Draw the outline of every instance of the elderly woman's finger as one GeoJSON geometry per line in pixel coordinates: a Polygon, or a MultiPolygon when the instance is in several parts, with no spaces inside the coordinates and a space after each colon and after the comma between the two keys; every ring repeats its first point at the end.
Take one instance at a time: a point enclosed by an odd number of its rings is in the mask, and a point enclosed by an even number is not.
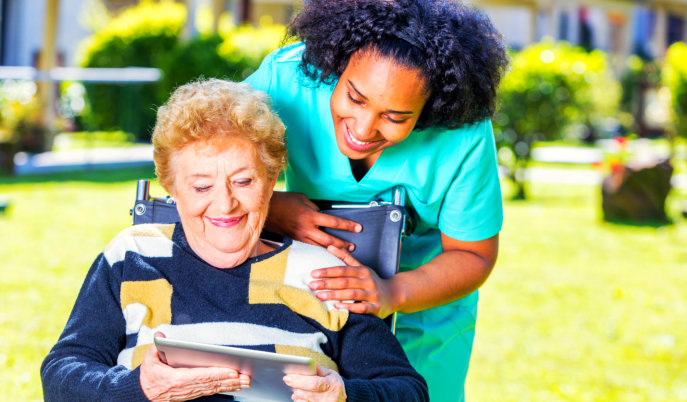
{"type": "Polygon", "coordinates": [[[323,377],[312,375],[307,375],[289,374],[283,378],[286,385],[287,385],[295,390],[300,390],[312,392],[324,392],[328,391],[330,387],[327,380],[323,377]]]}
{"type": "Polygon", "coordinates": [[[192,399],[202,396],[210,395],[222,392],[235,392],[250,386],[250,381],[240,377],[236,371],[231,369],[216,367],[206,367],[204,368],[187,368],[171,369],[164,380],[166,390],[153,399],[147,393],[146,396],[153,400],[171,400],[178,401],[192,399]]]}
{"type": "Polygon", "coordinates": [[[226,392],[237,391],[250,386],[250,379],[246,376],[239,376],[238,372],[232,369],[217,367],[205,367],[201,368],[180,369],[176,370],[176,380],[179,381],[180,388],[190,389],[197,396],[204,395],[208,395],[220,392],[226,392]]]}
{"type": "Polygon", "coordinates": [[[284,377],[284,383],[293,389],[292,400],[297,401],[344,401],[346,398],[345,388],[342,377],[335,371],[323,368],[318,365],[317,370],[317,376],[289,374],[284,377]]]}

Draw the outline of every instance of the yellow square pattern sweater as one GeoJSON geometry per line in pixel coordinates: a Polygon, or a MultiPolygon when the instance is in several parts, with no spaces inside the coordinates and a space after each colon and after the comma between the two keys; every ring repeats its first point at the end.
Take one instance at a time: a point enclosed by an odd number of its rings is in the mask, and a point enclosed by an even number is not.
{"type": "MultiPolygon", "coordinates": [[[[274,251],[250,259],[232,269],[218,269],[204,262],[189,247],[180,224],[172,225],[138,225],[126,229],[113,239],[95,261],[88,273],[63,333],[43,363],[41,370],[45,399],[58,401],[91,400],[146,400],[139,385],[139,367],[156,331],[161,331],[169,338],[311,357],[321,365],[338,371],[344,379],[349,401],[422,401],[428,399],[425,380],[410,366],[398,342],[379,318],[351,313],[333,308],[333,302],[321,302],[307,287],[312,269],[343,264],[322,248],[286,239],[274,251]]],[[[230,399],[229,395],[216,395],[205,399],[230,399]]]]}

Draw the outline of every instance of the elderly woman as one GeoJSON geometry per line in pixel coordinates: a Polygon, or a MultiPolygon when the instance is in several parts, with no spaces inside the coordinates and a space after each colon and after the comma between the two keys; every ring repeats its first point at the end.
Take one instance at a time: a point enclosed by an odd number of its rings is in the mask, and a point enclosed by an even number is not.
{"type": "Polygon", "coordinates": [[[181,223],[168,225],[138,225],[124,230],[107,245],[88,273],[63,334],[44,361],[41,370],[45,400],[185,400],[204,396],[225,397],[218,392],[234,392],[251,385],[248,376],[227,368],[177,369],[163,364],[152,341],[157,331],[171,338],[313,357],[318,364],[317,376],[287,375],[283,381],[294,390],[293,400],[427,400],[426,382],[409,364],[398,342],[378,318],[336,309],[331,302],[321,302],[307,286],[312,269],[343,264],[324,249],[284,238],[277,243],[260,238],[274,184],[285,161],[284,126],[268,105],[267,94],[252,90],[249,85],[212,80],[184,85],[175,91],[167,105],[160,108],[153,138],[156,172],[160,181],[177,202],[181,223]]]}

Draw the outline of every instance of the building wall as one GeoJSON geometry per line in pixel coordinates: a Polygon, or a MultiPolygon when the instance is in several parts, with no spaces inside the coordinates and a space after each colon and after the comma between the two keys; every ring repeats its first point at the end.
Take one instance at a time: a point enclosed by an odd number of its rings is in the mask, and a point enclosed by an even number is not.
{"type": "Polygon", "coordinates": [[[526,7],[516,6],[509,6],[501,7],[487,6],[482,8],[495,26],[503,36],[507,44],[514,49],[520,49],[531,43],[534,27],[533,16],[530,9],[526,7]]]}
{"type": "Polygon", "coordinates": [[[475,6],[486,10],[497,28],[503,33],[508,43],[515,48],[519,48],[547,36],[560,40],[564,40],[580,45],[582,21],[586,21],[591,29],[591,46],[618,56],[626,56],[640,48],[644,49],[648,56],[662,57],[669,45],[676,40],[687,41],[687,0],[648,0],[644,1],[608,0],[484,0],[470,2],[475,6]]]}
{"type": "MultiPolygon", "coordinates": [[[[4,0],[7,1],[6,32],[2,38],[3,44],[3,64],[11,66],[35,66],[36,58],[40,50],[43,39],[43,30],[45,14],[45,0],[4,0]]],[[[75,63],[75,57],[79,42],[91,34],[79,23],[80,13],[88,0],[60,0],[57,42],[58,58],[62,65],[73,66],[75,63]]]]}
{"type": "MultiPolygon", "coordinates": [[[[637,31],[651,19],[653,28],[644,26],[645,33],[639,44],[650,55],[661,58],[670,42],[678,39],[687,40],[687,0],[651,0],[640,2],[632,2],[624,0],[483,0],[470,2],[475,6],[484,10],[511,47],[518,49],[547,36],[580,44],[580,7],[585,7],[592,34],[591,43],[594,48],[600,48],[621,59],[637,49],[637,31]]],[[[6,3],[5,32],[2,36],[2,60],[4,65],[33,66],[43,39],[44,14],[45,0],[2,0],[6,3]]],[[[60,0],[57,45],[61,63],[68,66],[75,65],[75,59],[79,43],[90,34],[79,22],[81,12],[89,0],[60,0]]],[[[302,0],[253,0],[252,20],[257,23],[261,15],[271,15],[275,23],[288,23],[294,11],[301,7],[302,0]]],[[[238,0],[226,0],[227,8],[236,8],[238,0]]],[[[189,5],[196,6],[203,0],[191,0],[189,5]]]]}

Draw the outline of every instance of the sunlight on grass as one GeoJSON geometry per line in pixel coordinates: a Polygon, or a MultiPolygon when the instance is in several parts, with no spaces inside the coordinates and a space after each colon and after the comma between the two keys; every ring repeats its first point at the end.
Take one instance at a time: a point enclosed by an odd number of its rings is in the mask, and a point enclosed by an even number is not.
{"type": "Polygon", "coordinates": [[[527,202],[507,202],[498,263],[490,279],[482,288],[475,345],[467,387],[468,401],[541,401],[560,400],[583,401],[666,401],[687,400],[687,337],[687,297],[684,290],[687,286],[687,248],[683,245],[687,235],[687,226],[682,219],[672,225],[660,228],[613,225],[601,221],[599,187],[532,184],[530,188],[532,200],[527,202]]]}
{"type": "MultiPolygon", "coordinates": [[[[529,188],[531,200],[523,202],[506,202],[499,260],[493,274],[482,290],[475,345],[467,387],[468,401],[666,401],[687,400],[687,294],[687,246],[687,223],[676,214],[682,199],[676,194],[671,198],[671,214],[676,222],[664,227],[612,225],[601,221],[599,187],[532,184],[529,188]]],[[[152,178],[151,168],[105,172],[90,172],[43,177],[0,179],[0,193],[13,204],[0,219],[0,259],[3,268],[0,283],[0,361],[4,375],[0,377],[0,400],[42,400],[39,368],[43,358],[60,335],[86,272],[94,258],[117,232],[130,224],[129,208],[133,205],[136,178],[152,178]]],[[[164,195],[164,191],[154,183],[153,194],[164,195]]]]}

